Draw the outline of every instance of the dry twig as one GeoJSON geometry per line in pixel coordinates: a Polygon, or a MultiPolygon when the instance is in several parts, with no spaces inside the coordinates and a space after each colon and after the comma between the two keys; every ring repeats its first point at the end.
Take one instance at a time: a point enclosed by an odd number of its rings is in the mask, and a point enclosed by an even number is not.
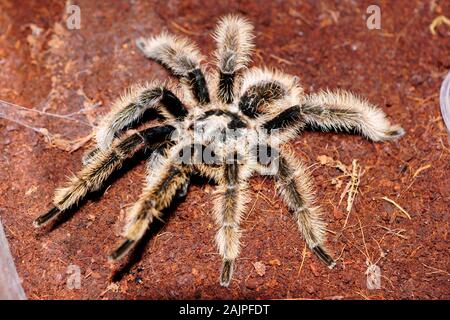
{"type": "Polygon", "coordinates": [[[339,203],[340,205],[345,196],[347,196],[347,204],[346,208],[347,214],[344,224],[343,228],[345,228],[348,222],[349,216],[353,206],[358,190],[360,183],[360,179],[364,172],[362,170],[361,166],[357,163],[357,159],[353,159],[351,167],[345,165],[341,162],[330,157],[323,155],[318,157],[318,161],[323,165],[336,168],[343,172],[343,175],[338,176],[332,179],[332,183],[336,185],[337,188],[340,188],[342,184],[342,179],[349,178],[349,179],[342,193],[341,194],[339,203]]]}
{"type": "Polygon", "coordinates": [[[410,220],[411,220],[411,217],[409,213],[399,205],[393,200],[388,198],[389,197],[384,196],[384,197],[380,198],[392,204],[396,207],[410,220]]]}
{"type": "Polygon", "coordinates": [[[429,26],[429,29],[433,36],[434,36],[438,33],[436,33],[436,29],[439,25],[444,24],[445,24],[450,26],[450,19],[445,16],[441,15],[437,17],[436,17],[429,26]]]}

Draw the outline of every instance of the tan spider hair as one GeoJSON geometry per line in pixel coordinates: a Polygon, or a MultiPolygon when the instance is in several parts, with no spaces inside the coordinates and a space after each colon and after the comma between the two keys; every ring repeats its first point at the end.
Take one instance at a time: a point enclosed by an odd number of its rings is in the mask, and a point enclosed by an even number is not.
{"type": "Polygon", "coordinates": [[[325,265],[331,268],[336,264],[325,246],[325,223],[322,212],[314,196],[311,177],[305,164],[286,148],[286,143],[309,127],[327,131],[346,131],[360,134],[372,141],[393,140],[403,135],[404,131],[400,126],[391,124],[382,110],[356,95],[342,90],[328,90],[305,94],[298,77],[270,68],[249,68],[253,47],[253,27],[247,19],[231,14],[220,20],[213,35],[217,48],[215,52],[215,70],[208,70],[202,64],[203,56],[191,40],[165,33],[149,38],[139,38],[136,43],[145,56],[160,63],[179,79],[180,85],[158,81],[134,86],[115,102],[96,130],[96,146],[83,157],[84,165],[76,175],[69,179],[65,186],[56,190],[52,208],[33,222],[38,228],[55,220],[93,192],[105,186],[111,174],[127,164],[127,160],[139,152],[148,156],[147,172],[141,195],[127,213],[121,242],[109,257],[114,261],[123,257],[140,241],[153,221],[161,218],[162,213],[174,200],[187,194],[191,175],[203,175],[218,184],[213,201],[213,215],[217,225],[216,243],[222,260],[220,283],[224,287],[230,284],[240,250],[242,230],[240,224],[246,211],[249,198],[249,180],[254,173],[274,177],[277,191],[291,212],[298,227],[308,246],[325,265]],[[147,125],[145,115],[150,109],[157,113],[159,124],[147,125]]]}

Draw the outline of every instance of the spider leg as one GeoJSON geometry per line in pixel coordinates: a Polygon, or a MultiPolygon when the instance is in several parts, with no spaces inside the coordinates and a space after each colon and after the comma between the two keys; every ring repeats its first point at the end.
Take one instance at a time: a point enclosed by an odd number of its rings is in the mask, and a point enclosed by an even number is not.
{"type": "Polygon", "coordinates": [[[164,66],[176,76],[181,78],[188,86],[197,102],[201,104],[206,104],[210,102],[209,92],[203,72],[200,66],[200,61],[203,59],[196,45],[192,43],[189,39],[175,36],[168,33],[163,33],[157,36],[149,38],[141,38],[137,39],[136,43],[138,47],[144,54],[147,58],[155,60],[164,66]]]}
{"type": "Polygon", "coordinates": [[[66,187],[57,190],[53,201],[54,205],[48,212],[37,218],[34,222],[35,227],[39,227],[48,223],[56,218],[62,213],[76,204],[81,200],[90,192],[97,190],[102,187],[105,181],[115,170],[119,169],[125,160],[130,157],[139,149],[145,146],[152,148],[168,140],[175,128],[169,125],[147,128],[122,140],[117,142],[105,151],[99,151],[94,157],[89,164],[85,165],[78,174],[71,178],[66,187]]]}
{"type": "Polygon", "coordinates": [[[208,165],[200,163],[194,165],[194,167],[197,173],[201,175],[202,177],[206,178],[210,181],[217,183],[220,181],[223,173],[223,171],[220,167],[216,167],[209,165],[208,165]]]}
{"type": "Polygon", "coordinates": [[[135,246],[145,233],[151,223],[156,219],[160,219],[161,215],[161,211],[169,206],[173,199],[177,196],[177,192],[184,187],[189,180],[190,170],[187,166],[180,165],[166,159],[158,171],[151,175],[157,179],[147,179],[147,183],[139,199],[128,212],[126,225],[123,233],[124,241],[110,254],[110,259],[114,261],[119,259],[131,250],[135,246]]]}
{"type": "Polygon", "coordinates": [[[397,139],[404,134],[404,130],[400,126],[391,124],[382,110],[377,107],[347,91],[340,90],[338,91],[323,91],[307,96],[302,105],[302,112],[306,123],[314,127],[317,127],[323,130],[345,130],[350,131],[354,130],[367,138],[374,141],[389,140],[397,139]]]}
{"type": "MultiPolygon", "coordinates": [[[[158,179],[158,178],[161,173],[161,168],[166,164],[167,160],[167,156],[166,154],[170,146],[163,145],[155,150],[151,155],[147,161],[147,168],[146,181],[149,186],[153,181],[158,179]]],[[[188,189],[191,181],[190,174],[180,187],[176,194],[176,198],[181,199],[187,195],[188,189]]]]}
{"type": "Polygon", "coordinates": [[[233,102],[234,96],[234,84],[241,71],[246,68],[251,59],[250,56],[254,46],[253,41],[253,26],[244,18],[237,16],[229,15],[220,20],[213,35],[217,44],[217,49],[215,52],[216,60],[216,64],[219,70],[219,81],[217,90],[217,94],[220,101],[229,104],[233,102]]]}
{"type": "Polygon", "coordinates": [[[142,117],[145,111],[152,108],[161,112],[165,118],[172,120],[182,120],[187,116],[188,110],[172,91],[166,88],[162,83],[154,82],[143,86],[135,86],[129,89],[128,92],[115,102],[110,113],[106,115],[99,125],[96,132],[97,148],[89,152],[84,161],[87,163],[90,158],[99,150],[105,150],[111,145],[115,138],[120,136],[124,130],[136,124],[142,117]]]}
{"type": "Polygon", "coordinates": [[[303,89],[299,86],[297,77],[289,76],[278,71],[273,71],[265,69],[253,68],[243,74],[242,84],[238,106],[241,111],[247,116],[254,119],[264,114],[281,112],[287,106],[292,106],[298,103],[300,98],[303,93],[303,89]]]}
{"type": "Polygon", "coordinates": [[[190,183],[190,177],[188,177],[185,182],[181,185],[179,190],[176,195],[177,198],[182,198],[186,197],[190,183]]]}
{"type": "Polygon", "coordinates": [[[297,105],[287,108],[271,118],[267,119],[263,122],[262,121],[261,127],[265,132],[269,134],[271,139],[275,138],[278,143],[284,142],[293,138],[304,128],[305,124],[301,111],[301,107],[297,105]]]}
{"type": "Polygon", "coordinates": [[[245,191],[248,186],[243,175],[243,166],[238,164],[236,158],[232,161],[228,161],[223,168],[223,174],[217,190],[217,196],[214,202],[214,214],[216,222],[219,227],[216,237],[216,241],[218,246],[219,252],[223,259],[220,280],[221,285],[227,287],[231,280],[234,267],[234,260],[238,257],[240,250],[240,242],[241,232],[239,227],[247,199],[245,191]]]}
{"type": "Polygon", "coordinates": [[[266,121],[262,124],[262,128],[269,133],[271,133],[276,130],[287,131],[285,130],[295,129],[303,126],[302,120],[301,107],[297,105],[295,105],[284,110],[275,116],[266,121]]]}
{"type": "Polygon", "coordinates": [[[322,220],[320,208],[314,205],[314,198],[311,183],[311,178],[304,164],[292,156],[286,153],[266,145],[259,146],[259,148],[267,150],[270,161],[262,160],[261,154],[258,154],[258,162],[261,167],[258,171],[264,175],[272,175],[275,177],[277,190],[284,201],[293,213],[299,228],[306,242],[310,248],[328,267],[333,268],[335,264],[334,260],[327,252],[324,247],[325,233],[325,222],[322,220]]]}

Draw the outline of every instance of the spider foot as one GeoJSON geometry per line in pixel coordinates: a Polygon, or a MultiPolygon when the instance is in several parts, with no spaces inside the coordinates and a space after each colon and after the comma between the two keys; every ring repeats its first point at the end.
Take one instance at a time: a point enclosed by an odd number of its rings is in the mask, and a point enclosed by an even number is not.
{"type": "Polygon", "coordinates": [[[392,126],[391,130],[387,131],[386,133],[385,140],[393,140],[397,139],[401,137],[405,134],[405,130],[401,127],[397,126],[392,126]]]}
{"type": "Polygon", "coordinates": [[[36,228],[42,227],[44,225],[48,223],[52,220],[57,217],[60,212],[60,210],[56,207],[52,207],[51,209],[44,214],[40,216],[36,219],[34,220],[33,225],[36,228]]]}
{"type": "Polygon", "coordinates": [[[190,179],[188,178],[182,185],[178,191],[177,192],[176,196],[178,199],[182,199],[186,197],[190,183],[190,179]]]}
{"type": "Polygon", "coordinates": [[[312,248],[313,252],[317,255],[319,259],[325,263],[330,269],[333,269],[336,264],[333,258],[319,245],[316,246],[312,248]]]}
{"type": "Polygon", "coordinates": [[[127,239],[123,241],[121,245],[120,245],[111,253],[109,257],[109,261],[113,262],[118,260],[124,256],[136,243],[136,241],[134,240],[127,239]]]}
{"type": "Polygon", "coordinates": [[[234,267],[234,260],[224,260],[222,265],[222,269],[220,279],[220,285],[224,287],[228,287],[230,283],[231,280],[234,267]]]}

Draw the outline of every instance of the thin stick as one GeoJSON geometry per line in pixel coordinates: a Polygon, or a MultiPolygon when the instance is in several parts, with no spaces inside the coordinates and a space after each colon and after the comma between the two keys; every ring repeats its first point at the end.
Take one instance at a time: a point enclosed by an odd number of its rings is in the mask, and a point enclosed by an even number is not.
{"type": "Polygon", "coordinates": [[[372,264],[372,259],[370,257],[367,246],[365,241],[365,237],[362,226],[361,222],[358,215],[357,216],[358,222],[360,227],[360,231],[361,231],[363,243],[366,253],[366,258],[369,263],[372,264]]]}
{"type": "Polygon", "coordinates": [[[380,199],[382,199],[392,204],[396,207],[410,220],[412,220],[412,219],[409,213],[399,205],[393,200],[390,199],[385,196],[380,199]]]}
{"type": "Polygon", "coordinates": [[[306,248],[306,244],[305,244],[302,254],[302,259],[301,264],[298,271],[297,275],[297,279],[299,277],[304,264],[305,259],[307,251],[306,248]]]}
{"type": "Polygon", "coordinates": [[[439,25],[444,24],[449,25],[450,27],[450,19],[443,15],[439,15],[441,16],[436,17],[429,26],[430,31],[434,36],[438,33],[436,33],[436,29],[439,25]]]}
{"type": "Polygon", "coordinates": [[[178,30],[188,35],[194,36],[198,36],[202,34],[198,32],[191,31],[185,28],[173,21],[170,23],[178,30]]]}
{"type": "Polygon", "coordinates": [[[426,164],[428,165],[423,166],[416,170],[416,171],[413,176],[413,178],[414,180],[417,176],[418,175],[423,171],[429,169],[431,166],[431,164],[426,164]]]}
{"type": "Polygon", "coordinates": [[[288,65],[292,65],[293,64],[292,62],[282,58],[273,54],[270,54],[270,57],[274,59],[280,63],[284,63],[288,65]]]}
{"type": "Polygon", "coordinates": [[[435,271],[427,273],[427,274],[442,273],[443,273],[450,276],[450,273],[444,270],[440,269],[430,266],[426,265],[427,264],[422,263],[424,266],[433,270],[435,270],[435,271]]]}

